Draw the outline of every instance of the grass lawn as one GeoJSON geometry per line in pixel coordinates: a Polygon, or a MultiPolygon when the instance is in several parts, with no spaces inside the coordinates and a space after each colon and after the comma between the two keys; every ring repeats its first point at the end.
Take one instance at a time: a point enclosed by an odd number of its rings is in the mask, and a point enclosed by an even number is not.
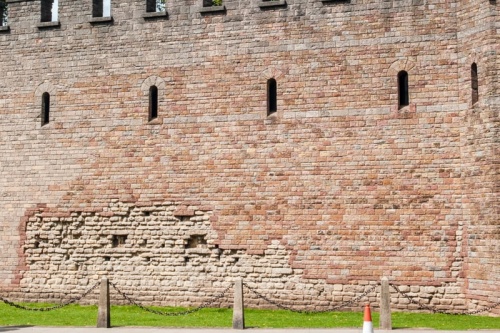
{"type": "MultiPolygon", "coordinates": [[[[146,312],[137,307],[131,306],[111,306],[111,325],[115,327],[120,326],[147,326],[170,327],[232,327],[232,309],[221,309],[207,308],[188,315],[167,317],[146,312]]],[[[316,314],[299,314],[281,310],[267,310],[245,309],[245,321],[246,327],[272,328],[300,327],[305,328],[323,328],[340,327],[349,328],[362,327],[363,321],[363,313],[343,312],[335,312],[316,314]]],[[[2,303],[0,307],[0,325],[69,326],[95,326],[97,319],[97,307],[73,305],[49,312],[36,312],[17,309],[2,303]]],[[[429,328],[447,330],[491,329],[500,329],[500,317],[431,314],[403,313],[397,312],[392,314],[393,328],[429,328]]],[[[169,307],[159,308],[155,307],[154,309],[166,312],[173,311],[181,311],[186,309],[169,307]]],[[[379,313],[372,313],[374,328],[378,327],[379,313]]]]}

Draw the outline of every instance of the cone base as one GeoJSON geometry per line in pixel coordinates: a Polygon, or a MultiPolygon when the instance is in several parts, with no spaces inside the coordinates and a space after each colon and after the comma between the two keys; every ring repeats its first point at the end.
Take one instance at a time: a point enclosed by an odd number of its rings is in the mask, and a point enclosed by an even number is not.
{"type": "Polygon", "coordinates": [[[370,320],[369,322],[365,321],[363,324],[363,329],[362,333],[371,333],[375,332],[373,330],[373,324],[370,320]]]}

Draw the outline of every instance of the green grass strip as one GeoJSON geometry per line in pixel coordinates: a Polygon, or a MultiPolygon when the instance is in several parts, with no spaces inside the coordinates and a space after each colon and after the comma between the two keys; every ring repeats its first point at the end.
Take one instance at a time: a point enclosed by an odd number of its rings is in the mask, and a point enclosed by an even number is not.
{"type": "MultiPolygon", "coordinates": [[[[267,328],[361,328],[363,323],[363,312],[339,312],[308,314],[302,314],[281,310],[245,309],[245,321],[246,327],[267,328]]],[[[127,326],[177,327],[232,327],[232,309],[222,309],[206,308],[188,315],[167,317],[149,313],[134,306],[111,306],[111,323],[112,327],[127,326]]],[[[97,306],[89,306],[71,305],[57,310],[40,312],[16,309],[5,304],[0,304],[0,325],[5,326],[23,325],[44,326],[95,326],[97,321],[97,306]]],[[[441,330],[500,329],[500,317],[411,313],[394,312],[392,316],[393,328],[429,328],[441,330]]],[[[150,307],[165,312],[178,312],[186,310],[185,308],[161,307],[150,307]]],[[[374,328],[379,326],[379,318],[378,313],[372,313],[374,328]]],[[[29,304],[29,306],[44,307],[50,306],[50,304],[29,304]]]]}

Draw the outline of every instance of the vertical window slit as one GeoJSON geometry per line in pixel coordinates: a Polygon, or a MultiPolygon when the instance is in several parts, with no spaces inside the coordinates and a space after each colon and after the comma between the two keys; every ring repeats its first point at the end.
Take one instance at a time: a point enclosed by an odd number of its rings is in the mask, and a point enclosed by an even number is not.
{"type": "Polygon", "coordinates": [[[158,88],[155,86],[151,86],[149,90],[149,119],[150,121],[157,118],[158,116],[158,88]]]}
{"type": "Polygon", "coordinates": [[[202,3],[203,7],[221,6],[223,1],[221,0],[203,0],[202,3]]]}
{"type": "Polygon", "coordinates": [[[146,12],[164,12],[165,10],[166,4],[166,0],[146,0],[146,12]]]}
{"type": "Polygon", "coordinates": [[[471,66],[471,97],[472,105],[473,105],[478,102],[479,98],[478,85],[478,72],[477,65],[478,64],[474,63],[471,66]]]}
{"type": "Polygon", "coordinates": [[[276,112],[277,112],[277,84],[276,79],[272,78],[267,81],[267,114],[268,116],[276,112]]]}
{"type": "Polygon", "coordinates": [[[58,0],[42,0],[41,3],[41,22],[54,22],[58,21],[58,0]]]}
{"type": "Polygon", "coordinates": [[[7,26],[8,24],[8,8],[7,4],[5,0],[0,0],[0,26],[7,26]]]}
{"type": "Polygon", "coordinates": [[[93,0],[92,15],[94,17],[102,17],[103,15],[103,0],[93,0]]]}
{"type": "Polygon", "coordinates": [[[93,0],[92,15],[94,17],[111,17],[111,0],[93,0]]]}
{"type": "Polygon", "coordinates": [[[46,92],[42,94],[42,103],[41,120],[41,124],[42,126],[48,124],[50,119],[49,117],[50,115],[50,94],[47,92],[46,92]]]}
{"type": "Polygon", "coordinates": [[[400,71],[398,74],[398,100],[399,108],[410,105],[409,104],[409,92],[408,77],[408,73],[405,71],[400,71]]]}

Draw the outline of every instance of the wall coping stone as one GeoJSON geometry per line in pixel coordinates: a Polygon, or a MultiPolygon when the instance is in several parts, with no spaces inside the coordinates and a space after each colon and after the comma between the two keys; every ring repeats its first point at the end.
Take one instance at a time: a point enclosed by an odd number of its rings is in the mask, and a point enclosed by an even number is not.
{"type": "Polygon", "coordinates": [[[324,4],[336,4],[334,3],[343,4],[349,4],[352,2],[349,0],[319,0],[324,4]]]}
{"type": "Polygon", "coordinates": [[[37,24],[37,26],[39,29],[50,28],[56,27],[60,27],[60,21],[52,21],[50,22],[41,22],[37,24]]]}
{"type": "Polygon", "coordinates": [[[268,0],[266,1],[260,1],[258,4],[259,7],[262,8],[278,7],[287,6],[287,4],[286,0],[268,0]]]}
{"type": "Polygon", "coordinates": [[[89,20],[90,23],[109,23],[113,22],[113,17],[111,16],[107,17],[91,17],[89,20]]]}
{"type": "Polygon", "coordinates": [[[166,11],[162,11],[160,12],[147,12],[143,13],[142,17],[145,19],[163,18],[168,18],[168,12],[166,11]]]}
{"type": "Polygon", "coordinates": [[[200,7],[199,12],[203,14],[206,13],[210,13],[225,12],[226,10],[225,4],[221,6],[214,6],[204,7],[200,7]]]}

